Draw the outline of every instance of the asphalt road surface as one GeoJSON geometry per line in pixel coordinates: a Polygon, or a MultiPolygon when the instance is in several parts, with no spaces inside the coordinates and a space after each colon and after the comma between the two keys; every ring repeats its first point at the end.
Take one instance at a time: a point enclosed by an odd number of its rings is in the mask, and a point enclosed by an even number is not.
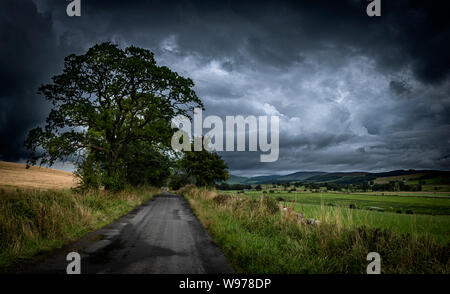
{"type": "Polygon", "coordinates": [[[65,261],[67,253],[74,251],[79,253],[81,257],[81,273],[119,273],[142,274],[162,274],[166,273],[183,274],[233,273],[233,269],[228,263],[218,247],[202,226],[183,197],[168,193],[164,190],[162,194],[143,204],[127,215],[99,230],[85,236],[76,242],[54,253],[35,265],[30,266],[25,272],[40,273],[65,273],[69,261],[65,261]]]}

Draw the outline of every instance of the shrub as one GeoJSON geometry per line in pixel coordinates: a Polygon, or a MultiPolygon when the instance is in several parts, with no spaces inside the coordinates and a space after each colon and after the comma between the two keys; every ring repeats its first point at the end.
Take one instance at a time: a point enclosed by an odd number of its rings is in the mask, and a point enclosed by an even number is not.
{"type": "Polygon", "coordinates": [[[228,195],[220,194],[213,198],[213,200],[214,202],[219,205],[222,205],[226,203],[232,199],[232,196],[228,195]]]}
{"type": "Polygon", "coordinates": [[[274,214],[278,212],[279,212],[279,207],[278,202],[274,199],[270,197],[261,197],[264,208],[271,214],[274,214]]]}

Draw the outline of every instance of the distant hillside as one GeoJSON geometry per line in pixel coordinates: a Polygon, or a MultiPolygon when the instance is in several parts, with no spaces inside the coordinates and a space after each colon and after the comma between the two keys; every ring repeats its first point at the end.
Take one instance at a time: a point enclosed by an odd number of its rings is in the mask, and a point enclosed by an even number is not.
{"type": "Polygon", "coordinates": [[[262,176],[252,177],[243,182],[243,184],[257,184],[266,183],[270,183],[273,181],[277,181],[275,180],[281,176],[277,175],[270,175],[268,176],[262,176]]]}
{"type": "Polygon", "coordinates": [[[395,170],[393,171],[377,173],[361,172],[333,172],[329,173],[325,172],[309,172],[301,171],[286,175],[276,175],[260,176],[248,178],[242,177],[232,176],[228,183],[231,184],[245,184],[249,185],[262,184],[269,184],[273,182],[278,182],[282,183],[299,181],[313,183],[311,182],[321,183],[330,182],[328,183],[345,184],[350,184],[355,185],[370,181],[374,181],[376,183],[388,183],[389,181],[402,180],[420,180],[429,183],[448,185],[450,184],[450,171],[424,170],[395,170]]]}
{"type": "Polygon", "coordinates": [[[227,181],[227,183],[231,185],[234,184],[239,184],[247,180],[249,178],[245,177],[238,176],[232,175],[230,175],[230,177],[227,181]]]}
{"type": "Polygon", "coordinates": [[[229,180],[226,182],[229,184],[247,184],[245,185],[254,184],[258,184],[262,183],[271,182],[272,179],[279,177],[278,175],[264,176],[250,177],[252,178],[243,177],[232,175],[231,175],[229,180]]]}
{"type": "Polygon", "coordinates": [[[273,182],[282,182],[280,183],[291,182],[302,181],[307,179],[313,176],[319,175],[326,174],[325,172],[306,172],[302,171],[286,175],[277,175],[259,176],[247,178],[248,177],[242,177],[231,175],[230,179],[226,182],[229,184],[244,184],[248,185],[257,184],[269,184],[273,182]]]}
{"type": "Polygon", "coordinates": [[[368,178],[369,173],[361,172],[338,172],[336,173],[328,173],[311,177],[306,179],[306,182],[333,182],[341,184],[354,184],[373,179],[369,176],[368,178]]]}
{"type": "Polygon", "coordinates": [[[282,182],[303,181],[314,176],[316,176],[326,174],[325,172],[298,172],[294,173],[279,177],[278,178],[277,180],[281,182],[282,182]]]}
{"type": "Polygon", "coordinates": [[[30,169],[25,169],[26,165],[24,164],[0,161],[0,186],[7,186],[31,188],[46,189],[60,189],[74,187],[76,184],[76,180],[72,173],[64,171],[41,167],[30,167],[30,169]]]}

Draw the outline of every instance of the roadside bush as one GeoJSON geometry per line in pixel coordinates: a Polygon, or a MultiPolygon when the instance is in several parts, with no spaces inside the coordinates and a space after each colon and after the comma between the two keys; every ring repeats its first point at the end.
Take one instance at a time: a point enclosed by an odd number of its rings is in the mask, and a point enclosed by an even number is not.
{"type": "Polygon", "coordinates": [[[275,214],[275,213],[279,212],[279,207],[278,202],[274,199],[270,197],[262,197],[262,203],[264,207],[265,210],[271,214],[275,214]]]}
{"type": "Polygon", "coordinates": [[[219,205],[223,205],[229,201],[232,200],[232,196],[228,195],[220,194],[213,198],[213,200],[214,202],[219,205]]]}

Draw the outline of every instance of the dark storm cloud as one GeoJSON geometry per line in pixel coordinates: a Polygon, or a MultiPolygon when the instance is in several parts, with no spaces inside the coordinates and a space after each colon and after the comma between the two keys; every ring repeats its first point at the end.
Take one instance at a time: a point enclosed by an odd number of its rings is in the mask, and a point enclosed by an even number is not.
{"type": "Polygon", "coordinates": [[[68,29],[67,35],[73,42],[83,43],[114,38],[154,45],[171,34],[177,35],[177,41],[184,52],[200,52],[204,58],[216,58],[221,55],[231,55],[248,67],[248,54],[255,60],[276,66],[288,66],[305,59],[305,53],[320,51],[326,52],[334,62],[339,63],[342,57],[351,57],[357,54],[369,55],[376,59],[380,66],[386,70],[398,69],[406,65],[411,65],[417,77],[426,82],[440,82],[448,75],[450,68],[450,34],[448,29],[450,20],[447,16],[446,1],[382,1],[382,18],[369,18],[365,12],[367,2],[354,0],[344,1],[114,1],[107,0],[83,1],[83,16],[77,19],[69,18],[65,15],[65,1],[52,0],[40,5],[54,16],[59,24],[68,29]],[[246,52],[238,52],[243,47],[246,52]]]}
{"type": "Polygon", "coordinates": [[[52,35],[52,19],[48,16],[39,14],[32,1],[2,1],[0,5],[0,108],[0,158],[7,160],[16,160],[26,155],[23,149],[23,141],[28,130],[40,123],[45,119],[44,115],[47,111],[47,107],[43,101],[37,99],[36,91],[39,83],[48,80],[49,69],[53,67],[61,56],[59,53],[52,35]]]}
{"type": "Polygon", "coordinates": [[[272,164],[259,163],[259,153],[227,152],[222,154],[233,171],[242,174],[268,173],[301,170],[383,170],[393,168],[449,168],[450,80],[450,35],[447,1],[382,1],[382,16],[370,18],[365,13],[367,1],[144,1],[82,0],[82,17],[68,17],[65,10],[68,2],[60,0],[10,1],[0,3],[0,79],[0,115],[0,159],[19,160],[27,156],[22,147],[24,137],[29,129],[44,121],[49,108],[44,100],[35,94],[38,86],[60,71],[63,57],[70,53],[81,53],[94,44],[103,41],[113,41],[123,46],[136,45],[155,51],[157,61],[170,67],[182,74],[194,78],[197,92],[204,102],[207,110],[204,115],[279,115],[281,119],[280,142],[280,159],[272,164]]]}

